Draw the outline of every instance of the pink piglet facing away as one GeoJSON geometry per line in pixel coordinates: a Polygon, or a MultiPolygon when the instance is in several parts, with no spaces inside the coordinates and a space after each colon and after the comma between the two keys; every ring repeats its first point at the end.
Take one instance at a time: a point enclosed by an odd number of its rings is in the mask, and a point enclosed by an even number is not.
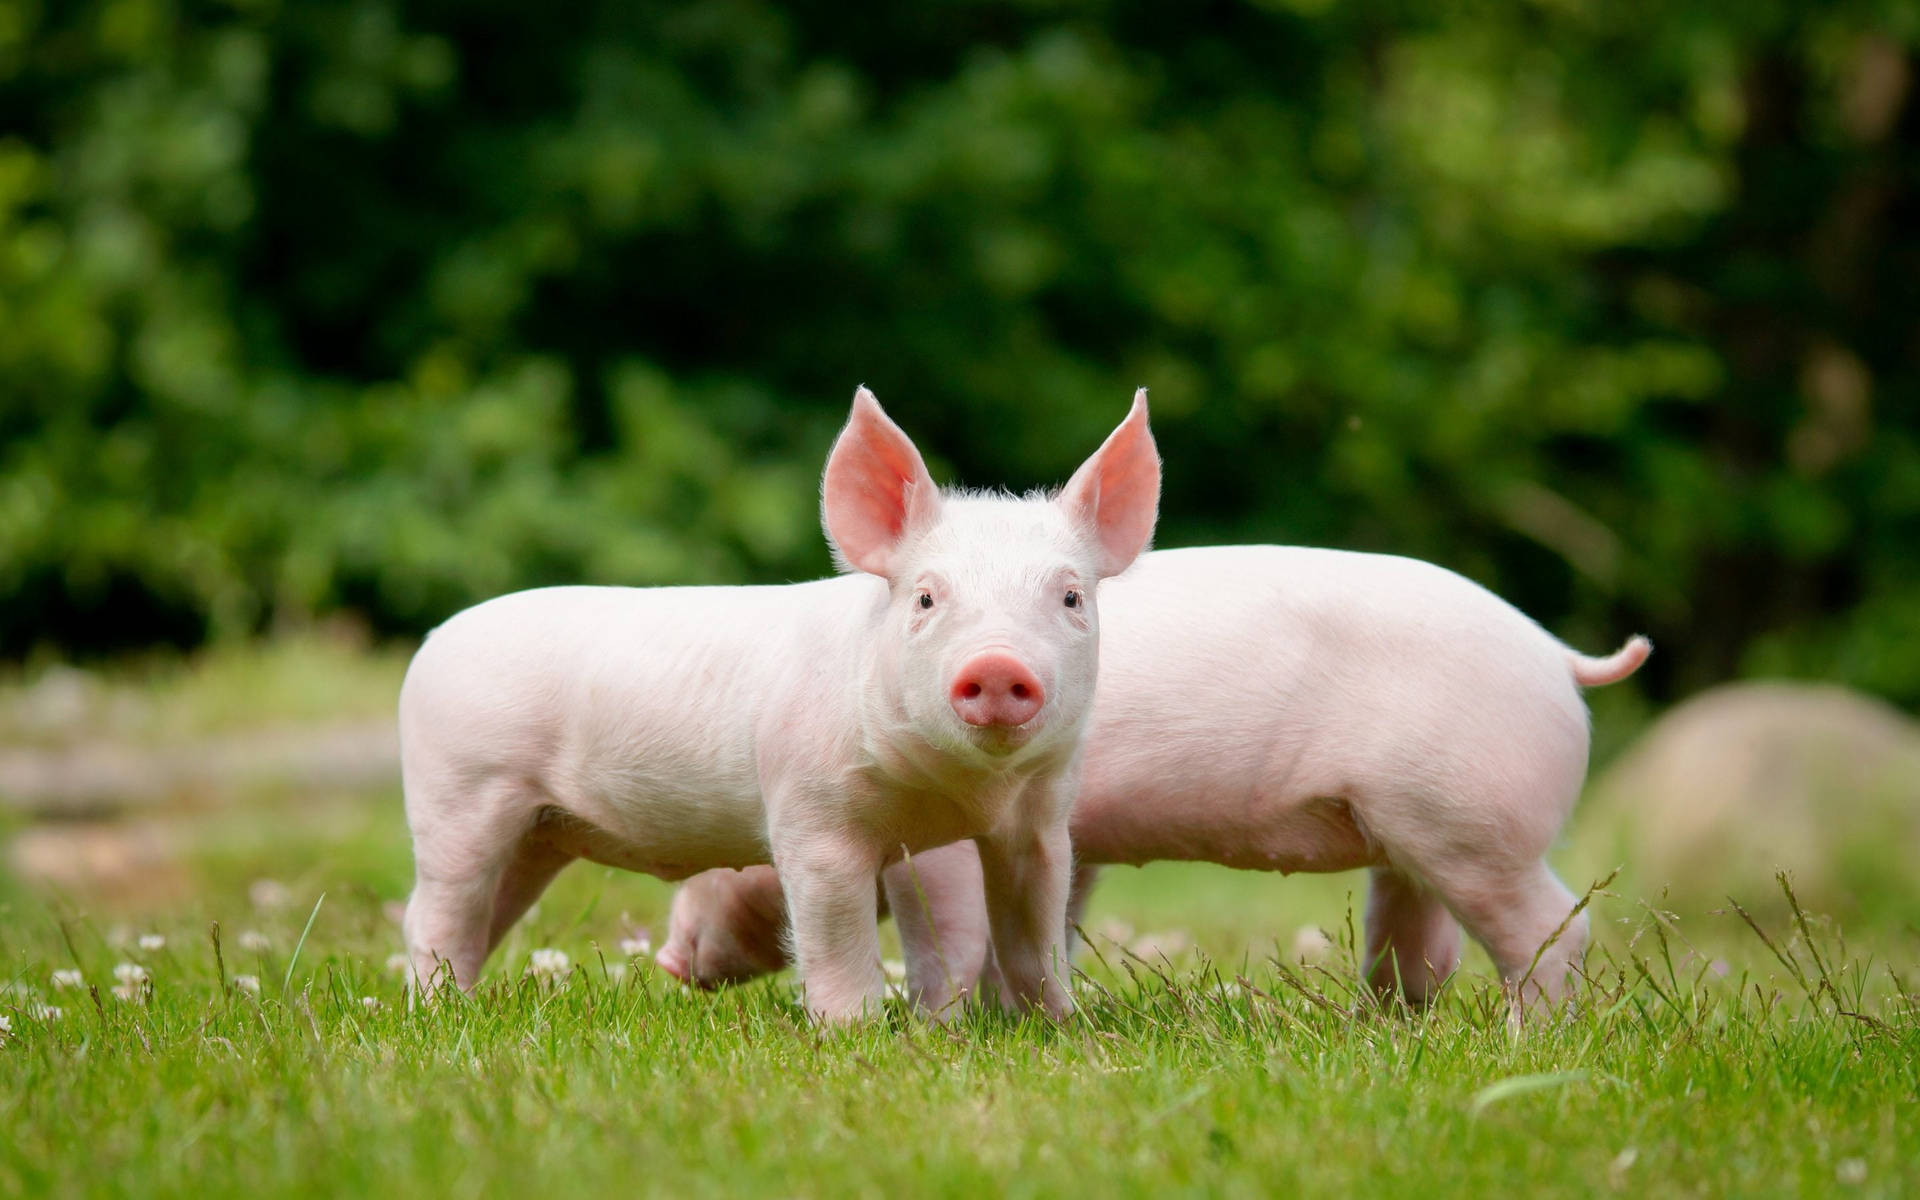
{"type": "MultiPolygon", "coordinates": [[[[1586,946],[1587,918],[1543,860],[1583,788],[1590,728],[1580,689],[1628,677],[1651,651],[1640,636],[1605,660],[1576,653],[1494,594],[1448,570],[1407,558],[1306,548],[1241,546],[1152,552],[1103,587],[1101,666],[1072,833],[1078,863],[1075,904],[1096,865],[1196,859],[1244,869],[1325,872],[1369,868],[1365,965],[1374,988],[1423,1004],[1457,965],[1462,924],[1488,951],[1512,993],[1530,1002],[1559,1000],[1586,946]]],[[[918,1003],[939,1010],[992,970],[979,904],[980,869],[968,846],[923,853],[886,873],[887,892],[908,954],[909,988],[918,1003]]],[[[679,889],[658,961],[676,976],[705,983],[739,980],[783,965],[778,878],[772,870],[704,874],[679,889]]]]}
{"type": "Polygon", "coordinates": [[[887,861],[965,838],[977,841],[976,898],[983,893],[994,957],[1015,1002],[1068,1012],[1063,936],[1071,863],[1067,824],[1096,676],[1098,581],[1126,569],[1152,536],[1161,479],[1142,392],[1125,420],[1056,497],[940,493],[915,447],[863,387],[826,464],[822,521],[847,574],[811,583],[767,587],[551,588],[506,595],[458,614],[432,634],[411,663],[400,697],[403,784],[417,871],[403,926],[415,981],[430,990],[447,979],[470,988],[490,951],[563,866],[578,858],[677,879],[714,868],[776,863],[791,912],[792,944],[810,1012],[841,1022],[875,1009],[884,996],[876,923],[876,877],[887,861]]]}

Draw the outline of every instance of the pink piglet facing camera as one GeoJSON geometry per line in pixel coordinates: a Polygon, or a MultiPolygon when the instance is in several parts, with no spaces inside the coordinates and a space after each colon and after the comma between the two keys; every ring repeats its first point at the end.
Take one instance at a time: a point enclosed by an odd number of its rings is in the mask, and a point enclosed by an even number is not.
{"type": "MultiPolygon", "coordinates": [[[[1192,859],[1248,869],[1321,872],[1370,869],[1364,968],[1376,989],[1424,1003],[1459,961],[1461,925],[1485,946],[1515,999],[1548,1004],[1561,998],[1586,944],[1588,919],[1543,860],[1579,795],[1587,768],[1590,726],[1580,688],[1612,683],[1635,672],[1651,649],[1639,636],[1605,660],[1577,654],[1494,594],[1443,568],[1406,558],[1305,548],[1242,546],[1155,551],[1102,589],[1102,661],[1072,829],[1076,857],[1075,910],[1097,865],[1192,859]]],[[[978,872],[970,846],[937,849],[887,871],[887,889],[907,953],[910,989],[919,1003],[937,1011],[993,973],[978,872]]],[[[687,882],[676,896],[660,965],[701,984],[740,980],[782,966],[778,875],[756,869],[710,873],[687,882]]]]}
{"type": "Polygon", "coordinates": [[[403,923],[414,980],[422,987],[472,986],[489,952],[562,867],[577,857],[669,878],[759,863],[778,866],[808,1010],[837,1023],[876,1011],[885,994],[876,923],[876,876],[890,860],[973,838],[993,954],[1014,1003],[1069,1012],[1064,935],[1071,860],[1067,822],[1078,783],[1080,745],[1096,682],[1100,581],[1126,569],[1147,544],[1155,523],[1161,473],[1141,392],[1127,417],[1056,497],[940,492],[914,445],[863,387],[825,466],[822,521],[846,574],[812,583],[765,587],[549,588],[510,594],[462,612],[434,631],[411,663],[400,697],[402,771],[418,876],[403,923]]]}

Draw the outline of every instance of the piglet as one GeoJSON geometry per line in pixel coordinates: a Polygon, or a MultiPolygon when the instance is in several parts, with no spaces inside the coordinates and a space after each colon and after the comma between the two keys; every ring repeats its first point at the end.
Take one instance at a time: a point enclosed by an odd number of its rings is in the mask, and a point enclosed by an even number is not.
{"type": "MultiPolygon", "coordinates": [[[[1483,944],[1516,998],[1557,1001],[1586,945],[1588,919],[1543,860],[1580,793],[1589,757],[1589,721],[1580,688],[1614,682],[1636,671],[1651,649],[1639,636],[1605,660],[1577,654],[1494,594],[1446,569],[1406,558],[1305,548],[1242,546],[1153,552],[1103,588],[1102,660],[1080,794],[1071,821],[1080,893],[1096,865],[1196,859],[1244,869],[1321,872],[1370,869],[1365,968],[1373,986],[1422,1004],[1458,963],[1461,922],[1483,944]]],[[[965,846],[924,853],[886,876],[917,1000],[938,1009],[972,986],[991,965],[979,903],[979,865],[965,846]]],[[[770,870],[701,875],[679,890],[658,962],[680,977],[708,983],[746,978],[781,965],[776,874],[770,870]]]]}
{"type": "Polygon", "coordinates": [[[1014,1002],[1068,1012],[1063,934],[1070,862],[1067,822],[1095,680],[1098,582],[1125,569],[1151,538],[1161,478],[1142,391],[1124,421],[1056,497],[939,492],[914,445],[863,387],[826,464],[822,521],[845,575],[810,583],[762,587],[546,588],[504,596],[460,613],[433,633],[413,660],[400,693],[401,769],[418,873],[403,925],[415,980],[471,987],[487,955],[562,867],[577,858],[676,879],[714,868],[774,863],[784,881],[794,949],[810,1012],[834,1023],[873,1011],[885,995],[876,928],[876,875],[889,860],[961,839],[975,839],[994,954],[1014,1002]]]}

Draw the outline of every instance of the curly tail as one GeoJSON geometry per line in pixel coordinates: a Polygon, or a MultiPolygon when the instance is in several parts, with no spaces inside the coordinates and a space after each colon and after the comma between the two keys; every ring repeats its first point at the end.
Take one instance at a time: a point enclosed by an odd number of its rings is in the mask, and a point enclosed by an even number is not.
{"type": "Polygon", "coordinates": [[[1651,641],[1643,635],[1635,635],[1628,640],[1619,651],[1609,657],[1595,658],[1569,650],[1569,662],[1575,680],[1581,687],[1593,687],[1615,683],[1633,674],[1647,659],[1652,649],[1651,641]]]}

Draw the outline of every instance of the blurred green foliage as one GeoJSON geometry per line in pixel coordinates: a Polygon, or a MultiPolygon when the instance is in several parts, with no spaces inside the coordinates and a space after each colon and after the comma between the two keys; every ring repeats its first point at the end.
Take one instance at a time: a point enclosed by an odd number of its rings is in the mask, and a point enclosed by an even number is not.
{"type": "Polygon", "coordinates": [[[236,636],[350,609],[383,631],[416,632],[489,593],[553,581],[648,583],[801,578],[828,569],[815,512],[816,473],[855,383],[868,382],[950,478],[1023,487],[1059,481],[1148,384],[1168,470],[1161,545],[1232,539],[1321,543],[1416,554],[1466,571],[1591,650],[1642,627],[1660,642],[1649,685],[1667,694],[1747,671],[1833,675],[1920,704],[1920,7],[1898,0],[1818,4],[1252,2],[1157,5],[1075,0],[961,0],[869,8],[740,0],[541,6],[495,0],[0,0],[0,650],[85,652],[236,636]]]}

